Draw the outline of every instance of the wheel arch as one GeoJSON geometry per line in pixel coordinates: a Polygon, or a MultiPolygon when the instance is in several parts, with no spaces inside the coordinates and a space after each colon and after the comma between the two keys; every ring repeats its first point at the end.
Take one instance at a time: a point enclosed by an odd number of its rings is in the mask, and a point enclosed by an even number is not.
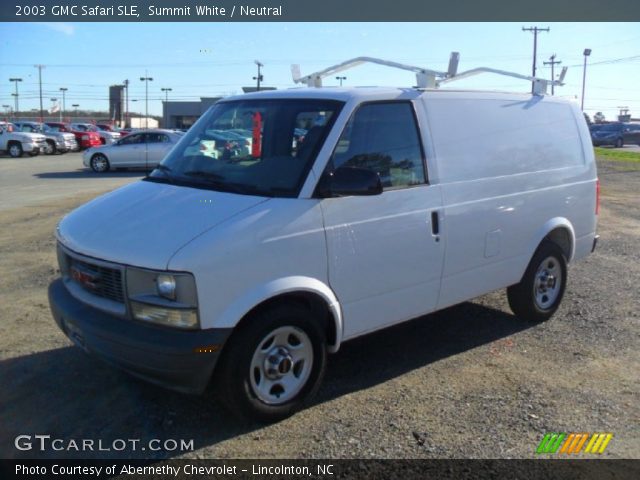
{"type": "Polygon", "coordinates": [[[342,312],[337,298],[331,289],[324,283],[314,278],[297,276],[278,279],[253,289],[243,296],[232,303],[215,321],[218,326],[237,328],[247,321],[258,311],[275,306],[280,303],[299,302],[303,303],[311,309],[323,316],[326,320],[327,347],[329,352],[334,353],[338,351],[342,340],[343,328],[342,312]]]}
{"type": "Polygon", "coordinates": [[[572,261],[575,250],[575,232],[571,223],[567,218],[561,217],[556,217],[547,221],[541,228],[537,230],[531,241],[529,250],[532,257],[540,244],[545,240],[551,241],[559,246],[562,250],[567,260],[567,264],[572,261]]]}

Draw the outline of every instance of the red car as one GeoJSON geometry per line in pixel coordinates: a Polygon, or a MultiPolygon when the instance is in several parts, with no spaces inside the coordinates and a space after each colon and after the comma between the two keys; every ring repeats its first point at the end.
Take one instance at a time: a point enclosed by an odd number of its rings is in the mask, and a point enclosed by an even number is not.
{"type": "Polygon", "coordinates": [[[87,132],[77,131],[72,129],[69,124],[65,123],[55,122],[46,122],[46,126],[47,125],[56,131],[73,133],[75,135],[77,142],[81,149],[86,149],[91,147],[103,145],[102,144],[99,133],[94,132],[87,132]]]}

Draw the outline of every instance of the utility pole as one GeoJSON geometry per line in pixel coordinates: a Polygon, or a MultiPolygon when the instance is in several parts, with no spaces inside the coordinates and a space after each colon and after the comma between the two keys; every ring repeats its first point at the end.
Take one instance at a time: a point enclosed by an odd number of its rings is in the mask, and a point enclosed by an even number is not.
{"type": "Polygon", "coordinates": [[[555,61],[556,56],[555,52],[550,58],[549,62],[544,61],[543,64],[546,65],[551,65],[551,94],[553,97],[554,93],[554,79],[555,81],[554,67],[556,64],[560,64],[563,62],[559,61],[555,61]]]}
{"type": "Polygon", "coordinates": [[[145,69],[145,77],[140,77],[140,80],[145,82],[145,128],[148,129],[148,83],[149,81],[153,81],[153,77],[148,77],[147,71],[145,69]]]}
{"type": "Polygon", "coordinates": [[[587,59],[591,54],[592,50],[587,48],[583,51],[584,60],[583,75],[582,87],[581,102],[581,110],[584,111],[584,98],[585,96],[586,78],[587,59]]]}
{"type": "Polygon", "coordinates": [[[18,98],[19,97],[18,90],[18,82],[22,82],[22,78],[10,78],[9,81],[15,83],[15,93],[11,95],[15,97],[15,108],[14,115],[17,117],[19,109],[19,105],[18,98]]]}
{"type": "Polygon", "coordinates": [[[129,80],[125,79],[123,83],[124,84],[125,94],[125,107],[124,126],[126,127],[130,127],[130,123],[128,117],[129,108],[128,105],[129,100],[128,96],[128,92],[129,80]]]}
{"type": "MultiPolygon", "coordinates": [[[[536,70],[537,48],[537,37],[538,33],[544,31],[548,32],[551,30],[548,28],[540,28],[536,26],[534,27],[530,27],[528,28],[522,27],[522,31],[529,31],[533,32],[534,36],[533,57],[532,72],[532,76],[535,77],[536,75],[536,70]]],[[[532,93],[534,93],[534,82],[532,82],[532,93]]]]}
{"type": "Polygon", "coordinates": [[[161,91],[165,92],[165,96],[164,115],[164,128],[168,128],[168,116],[167,112],[168,106],[168,92],[173,90],[171,89],[173,88],[161,88],[161,91]]]}
{"type": "Polygon", "coordinates": [[[260,86],[263,79],[263,75],[261,73],[261,69],[264,65],[260,62],[257,59],[253,62],[257,65],[258,73],[256,77],[252,78],[257,81],[257,91],[260,91],[260,86]]]}
{"type": "Polygon", "coordinates": [[[339,80],[340,84],[340,86],[341,88],[343,84],[343,80],[345,80],[348,78],[345,76],[336,76],[336,79],[339,80]]]}
{"type": "Polygon", "coordinates": [[[65,95],[68,88],[64,87],[60,87],[59,89],[62,93],[62,109],[60,115],[60,122],[62,122],[65,114],[66,106],[66,99],[65,95]]]}
{"type": "Polygon", "coordinates": [[[40,111],[40,121],[44,121],[43,99],[42,96],[42,69],[46,67],[45,66],[40,64],[38,64],[33,67],[38,68],[39,82],[39,89],[40,111]]]}

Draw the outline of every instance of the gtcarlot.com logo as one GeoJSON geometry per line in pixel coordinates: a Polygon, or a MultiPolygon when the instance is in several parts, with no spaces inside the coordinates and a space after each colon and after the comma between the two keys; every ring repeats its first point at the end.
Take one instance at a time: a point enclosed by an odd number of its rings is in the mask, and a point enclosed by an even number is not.
{"type": "Polygon", "coordinates": [[[602,454],[605,450],[613,437],[613,433],[547,433],[538,446],[536,450],[536,454],[577,454],[582,452],[588,454],[602,454]]]}
{"type": "Polygon", "coordinates": [[[92,451],[106,452],[115,451],[154,451],[181,452],[194,450],[194,440],[176,439],[152,439],[144,441],[140,439],[115,439],[111,440],[95,439],[70,439],[54,438],[50,435],[34,434],[36,435],[20,435],[15,438],[14,443],[15,448],[22,451],[30,451],[34,450],[45,451],[77,451],[81,452],[92,451]]]}

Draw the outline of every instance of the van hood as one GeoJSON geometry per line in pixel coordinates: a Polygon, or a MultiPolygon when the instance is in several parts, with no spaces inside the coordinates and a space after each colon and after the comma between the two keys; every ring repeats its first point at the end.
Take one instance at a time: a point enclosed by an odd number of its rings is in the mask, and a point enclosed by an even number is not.
{"type": "Polygon", "coordinates": [[[57,238],[66,247],[80,254],[117,263],[153,269],[166,269],[170,258],[177,250],[197,236],[236,215],[258,204],[269,201],[269,198],[242,195],[146,181],[138,181],[99,197],[73,211],[62,219],[57,228],[57,238]]]}

